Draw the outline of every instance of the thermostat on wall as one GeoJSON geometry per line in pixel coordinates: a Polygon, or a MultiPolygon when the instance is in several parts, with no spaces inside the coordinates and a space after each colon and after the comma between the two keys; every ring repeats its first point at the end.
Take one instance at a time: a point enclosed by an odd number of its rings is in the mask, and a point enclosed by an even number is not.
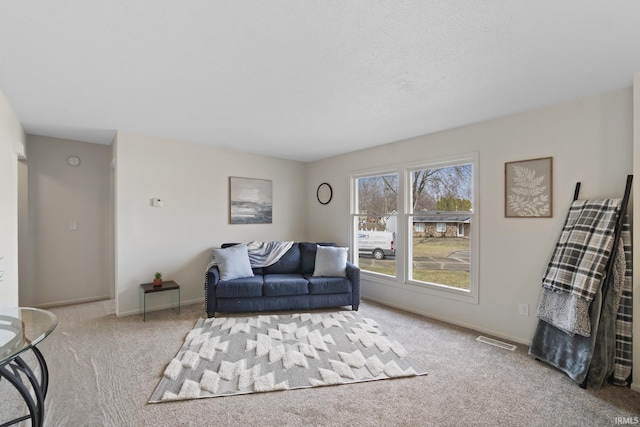
{"type": "Polygon", "coordinates": [[[152,201],[152,206],[155,207],[163,207],[164,205],[164,200],[160,198],[153,198],[152,201]]]}

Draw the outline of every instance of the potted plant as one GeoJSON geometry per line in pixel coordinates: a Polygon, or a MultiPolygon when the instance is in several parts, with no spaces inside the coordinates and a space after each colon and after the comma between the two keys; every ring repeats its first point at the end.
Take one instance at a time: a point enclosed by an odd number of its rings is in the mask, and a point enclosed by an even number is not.
{"type": "Polygon", "coordinates": [[[154,276],[155,277],[153,283],[154,286],[161,286],[163,282],[162,281],[162,273],[160,272],[156,272],[154,276]]]}

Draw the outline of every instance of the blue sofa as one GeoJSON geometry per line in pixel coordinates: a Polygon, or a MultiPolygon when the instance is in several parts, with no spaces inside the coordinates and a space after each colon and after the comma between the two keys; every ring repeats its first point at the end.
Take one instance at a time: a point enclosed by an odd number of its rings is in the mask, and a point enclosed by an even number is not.
{"type": "MultiPolygon", "coordinates": [[[[208,317],[214,317],[216,312],[254,312],[288,310],[301,310],[318,308],[348,306],[357,311],[360,303],[360,269],[347,261],[346,277],[321,277],[313,276],[315,264],[317,246],[336,246],[330,243],[317,243],[303,242],[294,244],[276,263],[266,267],[252,269],[255,276],[228,280],[220,280],[220,272],[217,266],[212,266],[207,272],[207,278],[205,286],[205,306],[208,317]]],[[[223,249],[235,244],[223,244],[223,249]]]]}

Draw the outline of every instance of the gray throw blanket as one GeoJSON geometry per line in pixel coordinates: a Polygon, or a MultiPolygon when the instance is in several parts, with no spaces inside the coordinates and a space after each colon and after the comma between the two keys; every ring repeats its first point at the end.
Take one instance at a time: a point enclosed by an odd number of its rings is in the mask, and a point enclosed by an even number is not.
{"type": "Polygon", "coordinates": [[[294,242],[292,241],[283,241],[285,242],[276,241],[268,242],[252,241],[247,244],[249,259],[252,267],[267,267],[277,262],[292,246],[294,242]]]}
{"type": "MultiPolygon", "coordinates": [[[[607,199],[605,200],[577,200],[572,203],[566,221],[543,280],[543,292],[537,312],[538,318],[570,334],[577,334],[587,337],[591,335],[591,322],[589,316],[589,308],[603,281],[606,265],[611,255],[614,239],[615,220],[622,199],[607,199]]],[[[624,258],[624,252],[615,255],[624,258]]]]}
{"type": "MultiPolygon", "coordinates": [[[[293,245],[294,241],[275,241],[269,242],[253,241],[246,244],[250,262],[252,268],[267,267],[277,262],[293,245]]],[[[215,257],[209,263],[205,271],[205,276],[211,267],[216,265],[215,257]]]]}

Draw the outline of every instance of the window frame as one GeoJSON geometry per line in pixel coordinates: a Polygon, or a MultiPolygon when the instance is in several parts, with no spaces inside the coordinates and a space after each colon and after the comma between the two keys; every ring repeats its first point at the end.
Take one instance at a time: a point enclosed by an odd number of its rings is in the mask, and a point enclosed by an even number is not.
{"type": "Polygon", "coordinates": [[[478,304],[479,288],[479,259],[480,255],[479,230],[480,219],[479,212],[480,203],[479,186],[479,165],[477,152],[461,154],[428,159],[421,162],[395,164],[384,168],[374,168],[351,172],[350,177],[350,245],[351,249],[350,254],[351,261],[358,266],[357,233],[358,199],[357,178],[398,173],[398,203],[396,239],[396,277],[363,270],[360,275],[365,280],[400,289],[433,295],[468,303],[478,304]],[[469,213],[471,225],[470,230],[470,289],[466,290],[439,284],[410,280],[413,255],[412,248],[409,244],[413,231],[411,201],[411,173],[416,170],[437,168],[471,163],[472,167],[472,208],[469,213]]]}
{"type": "MultiPolygon", "coordinates": [[[[401,189],[401,184],[404,178],[396,169],[388,169],[374,169],[364,172],[356,174],[352,174],[350,179],[351,183],[350,202],[351,219],[350,224],[350,260],[353,264],[358,265],[359,254],[358,241],[358,227],[360,215],[358,207],[359,196],[358,189],[358,179],[363,178],[389,175],[396,174],[398,178],[397,201],[396,209],[400,211],[403,201],[403,197],[401,189]]],[[[398,246],[397,239],[395,244],[396,250],[396,257],[395,261],[396,275],[390,275],[361,269],[361,273],[386,280],[391,279],[396,282],[398,275],[397,250],[398,246]]],[[[395,217],[396,224],[399,224],[400,218],[397,212],[395,213],[388,213],[389,217],[395,217]]]]}

